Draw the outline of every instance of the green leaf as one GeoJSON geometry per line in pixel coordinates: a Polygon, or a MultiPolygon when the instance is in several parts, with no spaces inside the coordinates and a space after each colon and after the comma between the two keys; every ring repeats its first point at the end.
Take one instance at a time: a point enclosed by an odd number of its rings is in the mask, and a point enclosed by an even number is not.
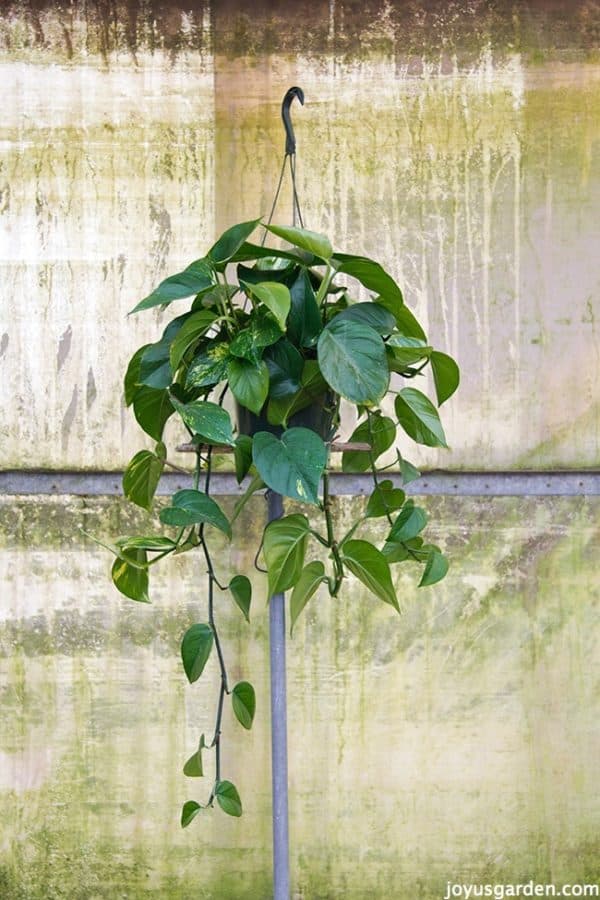
{"type": "Polygon", "coordinates": [[[416,480],[421,477],[421,472],[411,463],[403,458],[399,450],[396,450],[398,461],[399,462],[403,485],[406,485],[416,480]]]}
{"type": "Polygon", "coordinates": [[[195,624],[186,631],[181,644],[181,653],[184,670],[190,683],[194,683],[201,675],[212,650],[213,642],[213,632],[209,625],[203,624],[195,624]]]}
{"type": "Polygon", "coordinates": [[[378,333],[382,335],[389,335],[395,328],[395,321],[394,316],[381,306],[372,302],[355,303],[336,315],[331,321],[350,321],[369,326],[378,333]]]}
{"type": "Polygon", "coordinates": [[[391,605],[400,613],[399,607],[392,581],[388,562],[383,553],[368,542],[363,540],[351,540],[344,543],[342,547],[342,560],[344,565],[373,593],[382,600],[391,605]]]}
{"type": "Polygon", "coordinates": [[[129,363],[124,379],[124,390],[126,406],[130,406],[133,402],[135,396],[140,386],[140,379],[139,381],[141,359],[146,349],[152,345],[150,343],[139,348],[132,357],[129,363]]]}
{"type": "Polygon", "coordinates": [[[240,798],[236,788],[230,781],[219,781],[215,788],[215,796],[220,807],[226,814],[236,817],[242,816],[242,807],[240,798]]]}
{"type": "Polygon", "coordinates": [[[460,380],[460,373],[459,368],[453,358],[439,351],[432,351],[430,358],[430,363],[433,373],[438,405],[442,405],[458,388],[460,380]]]}
{"type": "Polygon", "coordinates": [[[332,259],[337,268],[338,274],[347,274],[361,282],[366,288],[375,292],[397,307],[403,304],[402,292],[394,280],[383,268],[380,264],[368,258],[340,253],[336,253],[332,259]]]}
{"type": "Polygon", "coordinates": [[[388,355],[388,362],[393,371],[402,372],[409,366],[429,357],[432,352],[432,347],[426,344],[420,339],[398,334],[394,334],[389,339],[386,344],[391,360],[388,355]]]}
{"type": "Polygon", "coordinates": [[[229,589],[236,604],[242,612],[247,622],[250,622],[249,614],[251,602],[252,590],[251,583],[247,576],[241,575],[235,575],[232,579],[229,585],[229,589]]]}
{"type": "Polygon", "coordinates": [[[236,479],[239,485],[248,472],[252,464],[252,438],[247,435],[238,435],[235,440],[234,453],[236,479]]]}
{"type": "Polygon", "coordinates": [[[148,345],[141,358],[138,379],[140,383],[152,388],[161,389],[169,387],[173,377],[169,360],[169,342],[164,340],[148,345]]]}
{"type": "Polygon", "coordinates": [[[160,552],[167,550],[175,550],[177,543],[170,538],[163,536],[133,536],[131,537],[122,537],[117,539],[116,544],[122,551],[135,550],[142,550],[160,552]]]}
{"type": "Polygon", "coordinates": [[[395,409],[399,423],[409,436],[418,443],[433,447],[447,447],[445,435],[437,410],[428,398],[415,388],[405,388],[396,396],[395,409]]]}
{"type": "Polygon", "coordinates": [[[261,359],[263,349],[273,344],[281,338],[283,331],[271,313],[264,306],[253,310],[248,320],[248,327],[239,331],[230,345],[229,350],[232,355],[257,363],[261,359]]]}
{"type": "Polygon", "coordinates": [[[201,752],[206,746],[204,735],[202,733],[197,751],[186,761],[182,772],[188,777],[203,777],[203,765],[201,752]]]}
{"type": "Polygon", "coordinates": [[[135,417],[138,423],[145,432],[156,441],[160,441],[166,422],[173,413],[174,409],[167,389],[160,390],[144,386],[137,388],[133,401],[133,408],[135,417]]]}
{"type": "Polygon", "coordinates": [[[208,310],[202,310],[192,314],[185,322],[170,345],[169,355],[170,365],[173,372],[175,372],[187,351],[192,348],[211,326],[216,319],[215,314],[208,310]]]}
{"type": "Polygon", "coordinates": [[[236,502],[233,514],[231,518],[231,524],[235,521],[253,494],[266,487],[261,477],[256,473],[251,479],[244,493],[236,502]]]}
{"type": "Polygon", "coordinates": [[[230,261],[234,257],[261,220],[259,217],[258,219],[237,224],[225,231],[213,246],[207,255],[210,260],[216,265],[221,265],[230,261]]]}
{"type": "Polygon", "coordinates": [[[138,567],[147,564],[147,555],[145,550],[121,550],[121,556],[126,558],[117,558],[113,564],[111,574],[113,582],[119,591],[127,597],[136,601],[150,603],[148,594],[149,578],[147,569],[138,567]],[[129,563],[134,561],[135,565],[129,563]]]}
{"type": "Polygon", "coordinates": [[[389,383],[389,373],[386,359],[385,346],[379,334],[370,327],[352,322],[338,321],[334,318],[324,329],[318,340],[318,359],[321,372],[331,387],[344,398],[355,403],[369,405],[377,403],[386,393],[389,383]]]}
{"type": "Polygon", "coordinates": [[[449,566],[448,560],[442,553],[437,550],[432,550],[427,561],[419,587],[435,584],[444,578],[448,570],[449,566]]]}
{"type": "Polygon", "coordinates": [[[389,564],[397,563],[405,561],[411,557],[408,548],[404,543],[392,542],[386,542],[382,548],[382,552],[389,564]]]}
{"type": "Polygon", "coordinates": [[[182,807],[181,822],[181,827],[183,828],[187,827],[201,810],[206,808],[194,801],[186,801],[182,807]]]}
{"type": "Polygon", "coordinates": [[[256,700],[254,688],[248,681],[243,681],[236,684],[232,691],[232,703],[234,714],[242,726],[247,730],[251,729],[255,713],[256,705],[256,700]]]}
{"type": "Polygon", "coordinates": [[[206,494],[200,491],[192,489],[183,489],[174,494],[171,501],[172,505],[160,511],[160,520],[163,524],[181,527],[204,523],[209,524],[223,532],[227,537],[231,538],[231,528],[227,518],[216,501],[206,494]]]}
{"type": "Polygon", "coordinates": [[[292,514],[271,522],[266,526],[264,534],[263,550],[268,572],[268,582],[269,596],[282,592],[293,586],[298,581],[303,567],[308,535],[310,530],[307,518],[300,514],[292,514]]]}
{"type": "Polygon", "coordinates": [[[403,508],[394,522],[387,541],[398,542],[405,542],[417,536],[425,527],[427,523],[427,515],[423,509],[414,505],[414,501],[408,499],[403,508]]]}
{"type": "MultiPolygon", "coordinates": [[[[393,444],[396,434],[396,426],[392,419],[378,415],[372,415],[370,428],[368,420],[360,424],[355,430],[349,439],[349,443],[366,443],[371,445],[373,457],[375,460],[393,444]]],[[[342,453],[342,471],[347,472],[364,472],[370,468],[370,451],[350,450],[342,453]]]]}
{"type": "Polygon", "coordinates": [[[321,561],[315,560],[304,567],[296,584],[293,589],[290,602],[290,608],[291,626],[290,633],[292,633],[296,621],[307,604],[318,588],[321,582],[326,581],[324,565],[321,561]]]}
{"type": "Polygon", "coordinates": [[[296,268],[290,262],[273,260],[274,268],[266,268],[271,261],[265,258],[252,267],[248,267],[240,263],[237,267],[237,278],[239,283],[255,284],[266,281],[273,282],[279,282],[287,284],[292,276],[292,270],[296,268]]]}
{"type": "Polygon", "coordinates": [[[153,499],[164,467],[164,459],[148,450],[143,450],[135,454],[125,469],[122,483],[125,496],[135,504],[149,511],[152,506],[153,499]]]}
{"type": "Polygon", "coordinates": [[[266,363],[262,361],[255,363],[248,360],[231,358],[228,365],[228,373],[229,385],[234,396],[241,405],[258,415],[266,400],[269,388],[269,373],[266,363]]]}
{"type": "Polygon", "coordinates": [[[400,488],[395,488],[391,480],[384,480],[377,485],[370,496],[367,506],[366,513],[366,518],[375,518],[384,516],[401,508],[405,501],[405,494],[400,488]]]}
{"type": "Polygon", "coordinates": [[[230,260],[230,262],[242,262],[256,260],[262,260],[279,259],[297,263],[300,262],[299,255],[294,252],[253,244],[245,241],[230,260]]]}
{"type": "Polygon", "coordinates": [[[300,379],[302,374],[304,363],[303,357],[293,344],[284,338],[266,350],[264,358],[269,372],[269,396],[275,398],[282,398],[296,393],[300,388],[300,379]]]}
{"type": "Polygon", "coordinates": [[[306,269],[301,269],[296,279],[290,287],[291,307],[287,322],[288,333],[290,338],[298,347],[311,347],[315,345],[323,326],[321,315],[316,299],[315,293],[306,269]]]}
{"type": "Polygon", "coordinates": [[[130,314],[160,305],[166,306],[176,300],[194,295],[211,286],[213,278],[210,268],[204,260],[197,260],[181,272],[167,278],[149,295],[134,307],[130,314]]]}
{"type": "Polygon", "coordinates": [[[186,388],[200,388],[215,385],[226,378],[229,359],[229,345],[225,342],[220,342],[209,347],[205,352],[197,354],[189,366],[186,377],[186,388]]]}
{"type": "Polygon", "coordinates": [[[305,229],[293,227],[286,227],[270,225],[266,227],[269,232],[287,241],[293,245],[314,255],[326,261],[330,259],[333,253],[333,250],[327,237],[318,233],[305,229]]]}
{"type": "Polygon", "coordinates": [[[289,289],[283,284],[276,282],[265,282],[254,284],[247,284],[241,283],[245,291],[250,294],[262,303],[272,313],[276,320],[282,331],[284,331],[286,326],[286,322],[291,306],[291,298],[289,289]]]}
{"type": "Polygon", "coordinates": [[[232,425],[229,413],[217,404],[212,402],[199,400],[186,404],[181,403],[171,395],[171,402],[180,415],[185,424],[208,444],[219,444],[230,445],[234,444],[232,425]]]}
{"type": "MultiPolygon", "coordinates": [[[[405,305],[399,309],[394,310],[390,310],[395,316],[397,327],[400,332],[408,337],[413,337],[421,340],[426,343],[427,339],[425,332],[412,312],[405,305]]],[[[390,309],[382,298],[378,298],[378,302],[390,309]]]]}
{"type": "Polygon", "coordinates": [[[322,374],[316,360],[305,360],[300,381],[300,389],[294,396],[275,399],[270,398],[267,413],[267,417],[270,424],[275,425],[286,424],[290,417],[313,403],[323,399],[324,395],[330,390],[322,374]]]}
{"type": "Polygon", "coordinates": [[[319,483],[327,462],[328,451],[322,440],[314,431],[304,428],[291,428],[284,432],[281,439],[268,432],[258,432],[253,438],[253,461],[262,479],[273,491],[304,502],[317,504],[319,483]]]}

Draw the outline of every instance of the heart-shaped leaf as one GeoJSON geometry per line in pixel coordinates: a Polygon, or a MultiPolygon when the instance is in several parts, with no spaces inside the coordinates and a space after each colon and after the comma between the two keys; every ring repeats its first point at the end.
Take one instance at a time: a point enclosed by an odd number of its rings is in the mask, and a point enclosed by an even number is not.
{"type": "Polygon", "coordinates": [[[264,482],[273,490],[279,493],[301,501],[317,504],[319,483],[327,462],[327,449],[321,438],[312,430],[304,428],[291,428],[284,432],[280,439],[268,432],[258,432],[253,438],[253,461],[264,482]]]}
{"type": "Polygon", "coordinates": [[[190,683],[195,682],[200,677],[212,650],[213,642],[213,632],[209,625],[203,624],[195,624],[186,631],[181,644],[181,653],[184,670],[190,683]]]}
{"type": "Polygon", "coordinates": [[[399,423],[409,436],[418,443],[433,447],[447,447],[445,435],[437,410],[428,398],[418,390],[413,388],[403,388],[396,397],[395,410],[399,423]]]}
{"type": "Polygon", "coordinates": [[[375,518],[384,516],[401,508],[405,501],[405,494],[400,488],[395,488],[391,480],[384,480],[377,485],[370,496],[367,506],[366,513],[367,518],[375,518]]]}
{"type": "Polygon", "coordinates": [[[363,540],[351,540],[344,543],[342,547],[342,560],[344,565],[373,593],[385,602],[391,605],[400,613],[399,607],[392,581],[388,562],[383,553],[368,542],[363,540]]]}
{"type": "Polygon", "coordinates": [[[394,280],[383,268],[380,264],[369,258],[337,253],[332,258],[339,274],[347,274],[357,279],[367,288],[387,299],[389,303],[393,304],[399,307],[403,304],[402,292],[394,280]]]}
{"type": "Polygon", "coordinates": [[[225,341],[211,345],[205,352],[197,353],[187,370],[186,383],[186,388],[200,388],[215,385],[226,378],[229,359],[229,346],[225,341]]]}
{"type": "Polygon", "coordinates": [[[186,761],[182,772],[188,777],[203,777],[203,765],[201,752],[206,746],[204,735],[202,733],[197,751],[186,761]]]}
{"type": "Polygon", "coordinates": [[[293,590],[290,601],[291,633],[298,618],[301,613],[322,582],[326,580],[324,566],[321,561],[316,560],[304,567],[298,580],[293,590]]]}
{"type": "Polygon", "coordinates": [[[232,578],[228,588],[231,592],[234,600],[248,622],[250,622],[249,615],[252,593],[251,583],[247,576],[241,575],[237,575],[232,578]]]}
{"type": "Polygon", "coordinates": [[[264,357],[269,373],[269,395],[273,398],[281,398],[293,395],[300,389],[300,379],[302,374],[304,363],[303,357],[293,344],[284,338],[267,349],[264,357]]]}
{"type": "Polygon", "coordinates": [[[270,597],[277,593],[283,592],[297,583],[303,567],[308,536],[310,529],[307,518],[300,514],[292,514],[271,522],[266,526],[264,534],[263,550],[268,572],[268,588],[270,597]]]}
{"type": "Polygon", "coordinates": [[[126,467],[123,477],[123,490],[126,497],[137,505],[149,511],[152,506],[154,495],[164,468],[164,457],[143,449],[134,456],[126,467]]]}
{"type": "Polygon", "coordinates": [[[215,314],[208,310],[202,310],[192,314],[185,322],[170,345],[169,355],[170,365],[173,372],[175,372],[187,351],[195,345],[202,335],[203,336],[211,326],[215,320],[215,314]]]}
{"type": "Polygon", "coordinates": [[[116,544],[122,551],[133,550],[142,550],[158,552],[163,552],[167,550],[174,550],[177,546],[176,542],[167,537],[161,536],[133,536],[131,537],[121,537],[117,539],[116,544]]]}
{"type": "Polygon", "coordinates": [[[368,326],[349,321],[339,321],[337,316],[323,329],[318,342],[318,359],[320,368],[325,379],[334,390],[346,399],[354,403],[368,405],[376,404],[384,395],[389,385],[389,373],[386,358],[385,346],[379,334],[368,326]]]}
{"type": "Polygon", "coordinates": [[[121,550],[120,557],[114,561],[111,572],[113,583],[122,594],[133,600],[146,603],[150,602],[148,594],[149,578],[147,568],[139,568],[147,565],[147,555],[146,550],[135,550],[121,550]]]}
{"type": "Polygon", "coordinates": [[[338,314],[333,321],[350,321],[369,326],[382,335],[389,335],[395,328],[395,318],[390,312],[380,305],[372,302],[355,303],[338,314]]]}
{"type": "Polygon", "coordinates": [[[427,523],[427,515],[423,509],[414,505],[414,500],[408,499],[403,508],[394,522],[388,538],[389,541],[402,542],[407,541],[417,536],[425,527],[427,523]]]}
{"type": "Polygon", "coordinates": [[[219,781],[215,788],[215,796],[220,807],[226,814],[236,817],[242,816],[242,806],[240,798],[236,788],[230,781],[219,781]]]}
{"type": "Polygon", "coordinates": [[[140,386],[140,378],[139,380],[141,360],[144,353],[151,344],[141,346],[130,359],[124,379],[124,392],[126,405],[130,406],[133,402],[136,393],[140,386]]]}
{"type": "Polygon", "coordinates": [[[352,450],[346,451],[342,454],[342,471],[347,472],[363,472],[369,470],[371,463],[371,453],[374,461],[393,444],[396,434],[396,426],[392,419],[378,415],[371,415],[369,419],[358,426],[349,439],[349,443],[368,443],[371,447],[371,451],[352,450]]]}
{"type": "Polygon", "coordinates": [[[453,358],[439,351],[432,351],[430,358],[430,363],[433,373],[437,399],[439,406],[443,403],[455,392],[459,385],[460,379],[460,373],[459,368],[453,358]]]}
{"type": "Polygon", "coordinates": [[[259,219],[248,221],[234,225],[223,233],[208,253],[208,257],[213,263],[221,268],[225,262],[226,263],[234,257],[261,220],[259,219]]]}
{"type": "Polygon", "coordinates": [[[241,359],[230,358],[228,365],[228,373],[229,385],[234,396],[241,405],[258,415],[267,398],[269,387],[269,371],[264,361],[256,363],[251,362],[246,359],[241,359]]]}
{"type": "Polygon", "coordinates": [[[165,424],[174,411],[169,394],[167,389],[155,389],[142,385],[137,389],[133,398],[133,408],[135,417],[144,432],[157,441],[161,440],[165,424]]]}
{"type": "Polygon", "coordinates": [[[243,681],[236,684],[232,691],[232,703],[234,714],[242,726],[247,730],[251,729],[255,713],[256,705],[256,700],[254,688],[248,681],[243,681]]]}
{"type": "Polygon", "coordinates": [[[420,582],[419,587],[435,584],[444,578],[448,570],[449,566],[447,558],[440,552],[435,550],[431,550],[420,582]]]}
{"type": "Polygon", "coordinates": [[[130,314],[160,305],[167,305],[178,299],[184,298],[198,293],[211,286],[213,279],[211,270],[204,260],[197,260],[181,272],[167,278],[149,295],[134,307],[130,314]]]}
{"type": "Polygon", "coordinates": [[[235,440],[234,455],[236,478],[239,485],[242,481],[247,474],[252,464],[252,438],[247,435],[238,435],[235,440]]]}
{"type": "Polygon", "coordinates": [[[234,443],[232,425],[229,413],[217,404],[209,401],[197,400],[187,404],[180,403],[176,398],[171,395],[171,402],[185,423],[194,433],[202,437],[205,442],[211,444],[221,444],[230,445],[234,443]]]}
{"type": "Polygon", "coordinates": [[[211,497],[200,491],[192,489],[183,489],[173,495],[170,506],[160,511],[160,520],[163,524],[180,527],[204,523],[212,525],[224,533],[227,537],[231,538],[231,528],[227,518],[215,500],[211,497]]]}
{"type": "Polygon", "coordinates": [[[291,303],[290,290],[284,285],[277,282],[261,282],[254,284],[243,284],[244,289],[262,303],[273,315],[282,331],[285,329],[287,317],[290,311],[291,303]]]}
{"type": "Polygon", "coordinates": [[[295,246],[312,254],[326,261],[330,259],[333,253],[333,250],[329,240],[326,236],[320,234],[309,230],[295,227],[287,227],[270,225],[266,227],[269,232],[278,236],[295,246]]]}
{"type": "Polygon", "coordinates": [[[183,806],[181,817],[181,827],[183,828],[188,826],[195,817],[204,807],[195,801],[186,801],[183,806]]]}
{"type": "Polygon", "coordinates": [[[290,287],[291,307],[287,322],[287,328],[290,339],[299,347],[311,347],[315,345],[322,328],[321,314],[317,303],[315,293],[306,269],[301,269],[296,279],[290,287]]]}

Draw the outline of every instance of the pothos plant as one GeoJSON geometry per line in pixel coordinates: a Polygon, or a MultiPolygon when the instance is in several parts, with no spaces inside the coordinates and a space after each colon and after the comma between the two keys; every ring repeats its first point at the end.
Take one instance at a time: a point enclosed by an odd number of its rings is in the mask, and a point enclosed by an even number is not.
{"type": "Polygon", "coordinates": [[[371,258],[334,252],[327,237],[302,228],[266,226],[262,244],[249,242],[261,219],[237,224],[223,234],[205,256],[164,281],[131,311],[136,313],[192,297],[190,308],[169,321],[158,341],[138,348],[125,374],[125,398],[143,431],[156,442],[155,450],[141,449],[128,464],[122,481],[125,496],[148,511],[168,460],[162,432],[168,419],[175,415],[196,452],[192,487],[176,492],[158,516],[167,533],[120,537],[109,547],[116,556],[111,575],[117,589],[132,600],[148,602],[150,570],[168,556],[196,550],[203,556],[207,574],[207,621],[191,625],[183,636],[180,654],[189,683],[197,682],[214,650],[221,675],[213,736],[203,736],[182,770],[189,777],[203,776],[203,750],[215,750],[215,778],[204,804],[189,800],[182,809],[181,824],[187,826],[201,809],[218,804],[228,815],[241,816],[242,806],[237,789],[221,773],[222,720],[225,700],[230,698],[237,721],[250,730],[257,705],[253,686],[246,680],[231,686],[216,619],[220,594],[228,594],[249,621],[252,590],[247,573],[224,574],[211,551],[211,534],[215,529],[231,540],[235,520],[248,497],[264,487],[321,512],[323,527],[313,527],[302,508],[267,524],[259,540],[267,576],[269,596],[289,590],[291,627],[321,584],[336,599],[348,575],[358,578],[374,595],[400,613],[391,567],[402,564],[422,566],[419,586],[432,585],[444,577],[449,564],[439,548],[422,537],[428,515],[390,478],[381,477],[387,468],[398,468],[403,486],[420,474],[397,450],[392,463],[382,467],[378,461],[394,445],[398,426],[417,444],[446,448],[446,440],[436,405],[415,385],[426,366],[431,366],[438,407],[453,394],[460,380],[454,359],[432,347],[391,275],[371,258]],[[371,472],[373,487],[360,515],[338,536],[331,508],[329,470],[332,437],[339,429],[341,400],[354,406],[357,422],[341,460],[344,472],[371,472]],[[211,494],[211,476],[217,455],[232,452],[238,482],[248,484],[230,519],[211,494]],[[378,547],[359,533],[368,519],[383,519],[385,536],[378,547]],[[286,250],[263,245],[267,233],[286,242],[286,250]],[[230,393],[237,408],[237,423],[223,403],[230,393]],[[357,282],[372,296],[366,301],[355,300],[357,282]],[[387,397],[394,416],[381,408],[387,397]]]}

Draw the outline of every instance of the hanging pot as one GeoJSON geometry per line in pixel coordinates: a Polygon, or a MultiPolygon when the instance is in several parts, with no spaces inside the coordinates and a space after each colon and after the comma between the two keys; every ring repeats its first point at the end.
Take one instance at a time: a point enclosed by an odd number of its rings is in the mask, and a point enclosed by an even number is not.
{"type": "MultiPolygon", "coordinates": [[[[314,400],[312,404],[292,415],[288,420],[287,428],[300,427],[307,428],[317,433],[325,441],[331,441],[335,430],[333,419],[335,410],[334,395],[330,392],[314,400]]],[[[264,407],[258,415],[236,402],[236,413],[238,433],[251,436],[260,431],[265,431],[281,437],[285,429],[280,425],[269,424],[264,407]]]]}

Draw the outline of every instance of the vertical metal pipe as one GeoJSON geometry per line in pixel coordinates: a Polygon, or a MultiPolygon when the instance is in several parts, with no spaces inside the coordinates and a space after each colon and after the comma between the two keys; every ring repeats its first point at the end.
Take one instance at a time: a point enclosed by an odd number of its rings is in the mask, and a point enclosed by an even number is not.
{"type": "MultiPolygon", "coordinates": [[[[270,644],[271,713],[273,834],[274,900],[289,900],[290,892],[289,881],[288,783],[287,744],[286,656],[285,595],[281,593],[271,597],[269,610],[270,644]]],[[[267,495],[269,521],[279,518],[283,512],[282,496],[270,490],[267,495]]]]}

